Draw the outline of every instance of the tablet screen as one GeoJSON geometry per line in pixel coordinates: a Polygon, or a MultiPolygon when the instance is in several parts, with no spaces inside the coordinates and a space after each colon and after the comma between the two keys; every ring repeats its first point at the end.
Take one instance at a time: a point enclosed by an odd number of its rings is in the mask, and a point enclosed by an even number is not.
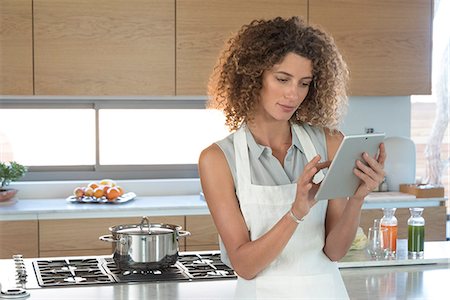
{"type": "Polygon", "coordinates": [[[380,143],[383,142],[385,134],[383,133],[376,133],[374,134],[352,135],[345,136],[339,147],[333,160],[315,196],[315,200],[323,200],[346,197],[352,196],[354,194],[360,183],[360,179],[352,172],[357,159],[362,160],[362,153],[366,152],[373,157],[377,154],[380,143]]]}

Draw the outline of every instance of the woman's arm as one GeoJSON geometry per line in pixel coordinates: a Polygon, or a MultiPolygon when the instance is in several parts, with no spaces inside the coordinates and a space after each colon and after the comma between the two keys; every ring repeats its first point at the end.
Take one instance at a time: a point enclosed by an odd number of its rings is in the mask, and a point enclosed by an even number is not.
{"type": "MultiPolygon", "coordinates": [[[[354,239],[360,220],[361,209],[365,197],[377,186],[381,183],[384,177],[384,163],[386,156],[384,144],[381,144],[377,158],[373,158],[369,156],[365,155],[361,158],[369,165],[367,166],[358,161],[354,170],[355,175],[361,179],[361,183],[354,195],[348,199],[331,199],[328,204],[326,220],[326,239],[324,248],[324,252],[331,260],[336,261],[340,260],[346,254],[354,239]]],[[[327,142],[327,146],[329,158],[333,158],[343,138],[342,134],[336,135],[331,135],[326,130],[327,142]]]]}
{"type": "MultiPolygon", "coordinates": [[[[298,224],[288,215],[286,214],[277,222],[271,230],[255,241],[250,240],[249,233],[244,219],[240,210],[236,196],[233,178],[225,157],[221,149],[215,143],[201,153],[199,161],[199,170],[202,187],[207,203],[215,224],[225,246],[233,267],[236,272],[242,277],[246,279],[252,279],[261,271],[269,265],[282,251],[290,239],[298,224]]],[[[313,166],[319,161],[316,159],[306,166],[305,170],[310,170],[304,172],[305,182],[310,182],[317,169],[313,166]]],[[[306,187],[304,191],[307,195],[309,190],[306,187]]],[[[297,215],[298,219],[304,215],[297,215]]]]}

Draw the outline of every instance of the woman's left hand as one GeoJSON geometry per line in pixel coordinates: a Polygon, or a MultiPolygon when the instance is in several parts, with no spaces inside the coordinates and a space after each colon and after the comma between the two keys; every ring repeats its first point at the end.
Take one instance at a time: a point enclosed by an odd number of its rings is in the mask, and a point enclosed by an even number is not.
{"type": "Polygon", "coordinates": [[[384,168],[384,163],[386,159],[385,145],[382,142],[379,147],[379,151],[376,158],[370,157],[367,153],[363,153],[362,157],[366,164],[359,160],[356,161],[356,166],[354,169],[354,174],[362,181],[360,185],[353,196],[354,197],[359,199],[363,199],[371,192],[380,185],[383,180],[385,175],[384,168]]]}

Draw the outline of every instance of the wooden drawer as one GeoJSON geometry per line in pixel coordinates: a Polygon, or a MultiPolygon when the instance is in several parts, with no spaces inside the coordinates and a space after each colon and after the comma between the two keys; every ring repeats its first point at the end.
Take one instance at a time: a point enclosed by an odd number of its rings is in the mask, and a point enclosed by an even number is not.
{"type": "Polygon", "coordinates": [[[11,258],[12,255],[17,254],[21,254],[25,257],[38,257],[38,220],[31,220],[29,221],[0,221],[0,258],[11,258]]]}
{"type": "MultiPolygon", "coordinates": [[[[39,235],[40,255],[44,256],[53,256],[57,253],[59,257],[63,252],[69,251],[74,255],[86,255],[86,253],[95,254],[112,254],[112,244],[98,240],[99,236],[109,234],[108,227],[123,224],[137,224],[141,218],[133,217],[129,218],[111,218],[89,219],[44,220],[39,222],[39,235]]],[[[166,223],[180,225],[184,227],[184,216],[172,216],[170,217],[152,217],[150,222],[157,223],[166,223]]],[[[184,241],[180,238],[180,249],[184,251],[184,241]]]]}

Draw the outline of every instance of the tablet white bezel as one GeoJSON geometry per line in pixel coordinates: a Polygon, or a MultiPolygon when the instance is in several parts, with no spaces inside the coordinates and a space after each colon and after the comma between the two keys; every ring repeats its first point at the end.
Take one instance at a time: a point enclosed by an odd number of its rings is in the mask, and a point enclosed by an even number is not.
{"type": "Polygon", "coordinates": [[[331,164],[323,180],[320,184],[319,188],[315,196],[315,200],[326,200],[330,199],[348,197],[353,195],[360,184],[360,179],[352,172],[357,159],[362,160],[361,156],[363,152],[366,152],[373,157],[377,154],[380,143],[384,141],[385,133],[375,133],[373,134],[351,135],[345,136],[339,147],[331,164]]]}

